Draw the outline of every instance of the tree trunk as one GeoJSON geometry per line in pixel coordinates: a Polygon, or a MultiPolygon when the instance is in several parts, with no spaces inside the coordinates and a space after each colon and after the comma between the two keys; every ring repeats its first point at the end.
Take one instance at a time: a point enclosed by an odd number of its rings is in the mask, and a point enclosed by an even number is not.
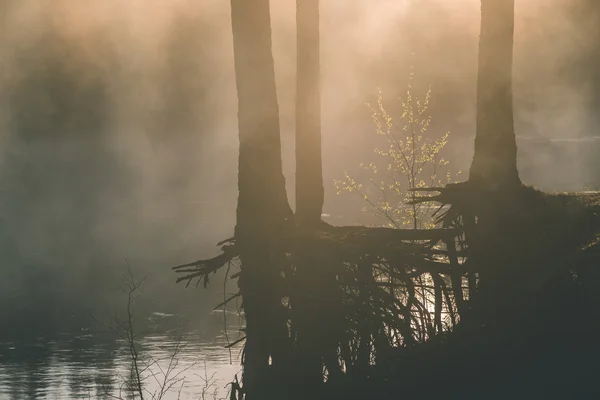
{"type": "Polygon", "coordinates": [[[270,9],[268,0],[231,0],[232,24],[236,78],[238,98],[239,137],[240,141],[238,182],[239,190],[235,236],[242,265],[242,273],[239,280],[246,320],[246,344],[244,352],[244,386],[249,397],[262,397],[257,393],[273,383],[271,370],[283,370],[289,365],[291,354],[286,317],[282,305],[282,286],[281,269],[273,250],[274,239],[281,233],[284,221],[292,215],[287,198],[282,167],[279,116],[271,43],[270,9]]]}
{"type": "Polygon", "coordinates": [[[519,264],[510,249],[514,248],[515,232],[519,232],[519,217],[515,207],[521,200],[521,184],[517,167],[517,149],[513,117],[512,71],[514,29],[514,0],[481,0],[481,30],[479,50],[479,71],[477,91],[477,120],[474,158],[471,166],[469,182],[474,183],[476,197],[473,214],[477,219],[472,236],[470,240],[470,262],[478,267],[479,284],[476,303],[472,303],[470,315],[479,314],[472,320],[494,322],[500,321],[501,310],[497,307],[499,299],[506,294],[507,283],[511,282],[519,264]]]}
{"type": "Polygon", "coordinates": [[[305,223],[314,224],[320,222],[324,198],[324,193],[322,173],[321,134],[320,68],[319,21],[319,0],[297,0],[297,82],[296,105],[296,219],[305,223]]]}
{"type": "Polygon", "coordinates": [[[470,181],[480,184],[485,188],[494,190],[506,186],[518,186],[520,182],[517,169],[517,150],[513,118],[512,73],[514,22],[514,0],[481,0],[481,28],[479,49],[477,97],[477,114],[474,158],[470,170],[470,181]]]}
{"type": "MultiPolygon", "coordinates": [[[[324,191],[322,174],[321,135],[320,68],[319,0],[296,0],[297,40],[296,140],[296,207],[295,220],[298,227],[309,231],[320,224],[324,197],[324,191]]],[[[299,241],[295,257],[296,261],[295,288],[292,299],[296,345],[297,382],[304,393],[309,392],[323,382],[323,363],[326,366],[330,380],[337,380],[342,373],[338,362],[336,329],[330,325],[339,317],[338,299],[336,291],[337,283],[329,263],[333,262],[322,255],[308,237],[299,241]]]]}
{"type": "MultiPolygon", "coordinates": [[[[320,103],[319,78],[320,71],[319,56],[319,0],[296,0],[297,48],[296,137],[296,180],[295,185],[296,207],[295,220],[298,227],[309,228],[320,222],[323,202],[323,191],[321,159],[320,103]]],[[[322,317],[323,305],[321,287],[324,282],[318,275],[322,270],[321,257],[313,253],[311,240],[306,239],[299,242],[296,252],[295,290],[292,294],[293,320],[296,343],[296,373],[298,388],[306,394],[310,392],[323,381],[321,352],[324,338],[318,328],[325,322],[322,317]]]]}

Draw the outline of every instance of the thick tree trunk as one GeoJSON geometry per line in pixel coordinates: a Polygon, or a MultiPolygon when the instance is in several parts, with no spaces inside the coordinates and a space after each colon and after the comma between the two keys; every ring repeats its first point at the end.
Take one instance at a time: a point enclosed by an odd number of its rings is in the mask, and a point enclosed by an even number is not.
{"type": "Polygon", "coordinates": [[[324,199],[324,193],[322,173],[321,136],[320,66],[319,23],[319,0],[297,0],[297,82],[296,107],[296,219],[302,222],[313,224],[320,221],[324,199]]]}
{"type": "Polygon", "coordinates": [[[496,189],[506,186],[513,186],[520,184],[517,168],[517,150],[513,118],[512,73],[514,22],[514,0],[481,0],[481,31],[480,35],[477,95],[477,113],[475,151],[470,171],[470,181],[477,183],[488,189],[496,189]]]}
{"type": "Polygon", "coordinates": [[[470,263],[478,266],[479,284],[476,303],[472,304],[471,312],[480,315],[472,320],[500,321],[501,312],[498,306],[498,299],[506,295],[507,285],[514,278],[515,268],[519,265],[512,252],[506,251],[515,247],[514,238],[519,229],[517,209],[515,205],[521,202],[522,187],[517,168],[517,148],[513,117],[512,72],[514,29],[514,0],[481,0],[481,29],[479,51],[479,71],[477,91],[477,120],[474,156],[470,171],[470,182],[475,190],[472,195],[476,196],[472,211],[477,220],[470,235],[470,263]]]}
{"type": "Polygon", "coordinates": [[[271,43],[269,0],[231,0],[232,21],[235,65],[238,99],[239,137],[240,141],[238,182],[239,190],[235,235],[242,265],[242,272],[239,283],[245,312],[247,341],[244,353],[244,384],[249,397],[262,397],[258,393],[273,383],[271,371],[284,370],[290,362],[291,349],[285,315],[281,302],[282,277],[272,244],[283,228],[284,221],[292,215],[285,189],[285,181],[282,170],[279,116],[271,43]]]}

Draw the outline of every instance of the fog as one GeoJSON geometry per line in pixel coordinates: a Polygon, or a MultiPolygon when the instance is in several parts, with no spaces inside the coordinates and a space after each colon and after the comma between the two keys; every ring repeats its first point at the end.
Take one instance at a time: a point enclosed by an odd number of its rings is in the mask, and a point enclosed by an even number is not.
{"type": "MultiPolygon", "coordinates": [[[[207,290],[183,290],[168,267],[215,254],[217,242],[233,234],[237,188],[237,112],[229,2],[222,0],[2,0],[0,46],[0,247],[3,252],[3,278],[0,282],[1,319],[15,321],[28,315],[45,316],[44,321],[62,321],[70,314],[114,303],[119,273],[129,264],[137,275],[153,274],[145,295],[154,309],[171,310],[186,306],[196,314],[207,313],[222,289],[220,282],[207,290]]],[[[373,100],[379,87],[392,100],[405,91],[409,74],[413,72],[417,91],[432,87],[432,136],[450,130],[449,159],[460,168],[468,169],[472,156],[475,121],[475,94],[480,0],[321,0],[323,155],[327,213],[349,215],[360,210],[356,202],[335,195],[332,180],[372,156],[373,127],[364,102],[373,100]]],[[[516,0],[514,71],[515,124],[520,146],[519,160],[523,181],[547,190],[575,190],[600,184],[597,156],[600,142],[580,139],[598,137],[598,75],[596,63],[600,50],[596,43],[599,7],[585,0],[516,0]]],[[[284,165],[290,200],[293,204],[293,151],[295,78],[295,1],[272,0],[273,47],[281,117],[284,165]]]]}

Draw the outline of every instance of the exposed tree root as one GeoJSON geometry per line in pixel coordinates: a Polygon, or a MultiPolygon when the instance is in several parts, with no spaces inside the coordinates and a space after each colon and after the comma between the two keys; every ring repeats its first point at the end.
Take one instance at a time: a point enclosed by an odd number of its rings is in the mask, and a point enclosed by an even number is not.
{"type": "MultiPolygon", "coordinates": [[[[475,373],[480,357],[498,357],[499,363],[506,358],[486,348],[490,346],[509,346],[498,334],[514,335],[514,343],[520,343],[548,328],[546,302],[558,313],[569,313],[570,280],[573,274],[600,280],[600,273],[590,268],[590,257],[597,253],[600,209],[600,194],[587,192],[549,195],[524,186],[501,196],[496,193],[484,193],[466,183],[441,188],[432,188],[438,193],[431,197],[418,197],[419,201],[436,201],[449,206],[441,210],[438,221],[446,228],[427,230],[406,230],[321,224],[318,229],[307,229],[290,223],[272,244],[273,254],[280,259],[285,286],[282,290],[283,300],[289,311],[290,335],[294,338],[295,309],[307,304],[315,316],[313,329],[320,333],[334,332],[335,340],[320,344],[325,359],[328,346],[334,346],[336,365],[327,364],[327,371],[339,367],[351,381],[375,383],[384,378],[411,378],[414,382],[409,387],[427,383],[418,374],[441,373],[437,364],[443,363],[475,373]],[[314,280],[297,280],[297,265],[304,265],[314,280]],[[466,328],[449,336],[445,334],[457,327],[462,318],[471,321],[466,328]],[[313,264],[297,263],[297,257],[311,254],[313,264]],[[491,295],[479,297],[481,287],[491,295]],[[549,301],[553,294],[564,300],[549,301]]],[[[175,267],[176,272],[186,274],[176,280],[208,284],[209,275],[238,257],[234,238],[220,243],[222,253],[216,257],[175,267]]],[[[221,306],[238,296],[233,296],[223,302],[221,306]]],[[[564,314],[565,321],[573,320],[564,314]]]]}

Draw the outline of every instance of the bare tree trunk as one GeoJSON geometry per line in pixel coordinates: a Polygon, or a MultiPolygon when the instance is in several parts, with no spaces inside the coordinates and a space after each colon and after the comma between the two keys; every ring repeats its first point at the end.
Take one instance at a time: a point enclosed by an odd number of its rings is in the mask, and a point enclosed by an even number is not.
{"type": "MultiPolygon", "coordinates": [[[[321,219],[323,200],[323,187],[321,169],[321,141],[319,76],[320,72],[319,43],[319,0],[296,0],[297,53],[296,122],[296,178],[295,187],[296,207],[295,220],[298,225],[306,228],[315,226],[321,219]]],[[[319,326],[326,322],[322,319],[323,302],[320,287],[324,282],[318,275],[322,268],[321,262],[322,258],[313,253],[312,244],[308,238],[299,242],[296,253],[295,289],[292,299],[296,345],[296,374],[298,387],[306,396],[323,381],[321,352],[325,338],[321,334],[319,326]]]]}
{"type": "Polygon", "coordinates": [[[474,158],[470,170],[470,181],[476,182],[489,189],[495,189],[506,186],[514,186],[520,184],[517,168],[517,150],[513,118],[512,73],[514,22],[514,0],[481,0],[481,31],[480,35],[477,95],[477,114],[474,158]]]}
{"type": "Polygon", "coordinates": [[[478,314],[477,320],[488,319],[496,321],[500,320],[500,312],[497,307],[498,299],[506,293],[507,283],[511,282],[518,264],[512,254],[505,249],[514,248],[514,233],[518,226],[518,219],[514,211],[515,204],[521,201],[519,196],[521,185],[517,167],[517,149],[513,117],[512,72],[514,30],[514,0],[481,0],[481,32],[479,50],[479,71],[477,91],[477,121],[474,156],[470,171],[470,180],[479,191],[474,216],[478,218],[475,228],[476,241],[472,238],[470,242],[470,262],[478,266],[479,280],[477,292],[477,302],[472,304],[470,313],[478,314]]]}
{"type": "Polygon", "coordinates": [[[297,82],[296,107],[296,218],[303,222],[313,224],[320,221],[324,199],[324,193],[322,173],[321,136],[320,66],[319,21],[319,0],[297,0],[297,82]]]}
{"type": "MultiPolygon", "coordinates": [[[[319,0],[296,0],[297,40],[296,140],[296,207],[295,220],[299,227],[314,228],[320,224],[324,197],[324,191],[322,173],[321,130],[320,70],[319,0]]],[[[305,392],[310,391],[323,382],[323,363],[326,366],[330,380],[336,380],[341,374],[337,351],[337,336],[334,322],[339,315],[332,315],[339,311],[336,293],[336,280],[329,263],[334,261],[323,257],[310,239],[306,238],[298,243],[296,254],[297,265],[294,286],[299,289],[293,294],[292,302],[296,335],[296,359],[298,384],[305,392]]]]}
{"type": "Polygon", "coordinates": [[[282,286],[281,269],[273,247],[274,239],[281,234],[284,221],[292,215],[285,189],[285,181],[282,170],[279,113],[275,82],[274,65],[271,48],[271,32],[269,0],[231,0],[233,40],[238,99],[239,137],[240,141],[238,182],[239,190],[235,235],[242,265],[242,272],[239,283],[245,312],[247,341],[244,353],[244,385],[249,397],[262,397],[256,393],[273,383],[271,371],[283,370],[290,364],[291,348],[282,301],[282,286]]]}

